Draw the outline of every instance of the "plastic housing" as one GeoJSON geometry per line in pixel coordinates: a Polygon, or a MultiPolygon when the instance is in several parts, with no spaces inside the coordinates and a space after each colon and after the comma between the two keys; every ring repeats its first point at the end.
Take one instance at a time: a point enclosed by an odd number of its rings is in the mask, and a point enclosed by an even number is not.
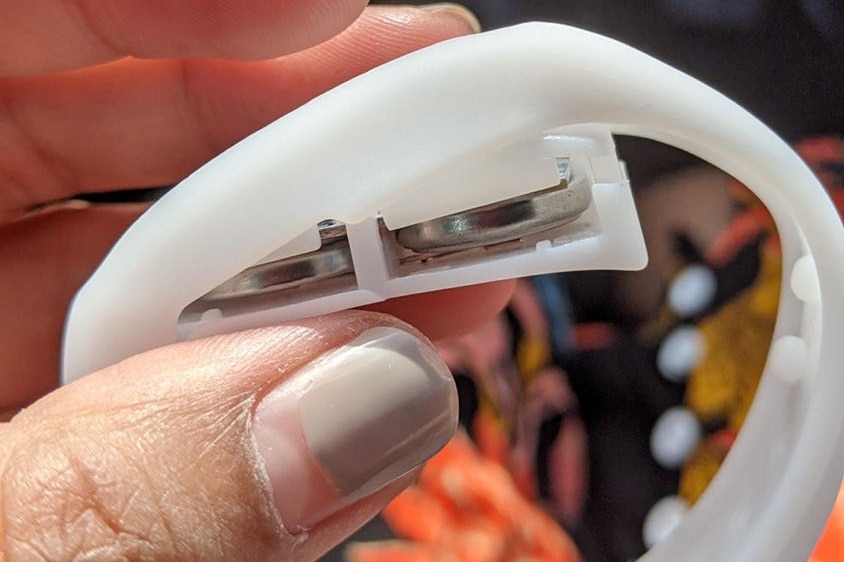
{"type": "Polygon", "coordinates": [[[643,561],[793,562],[807,558],[821,530],[844,472],[843,346],[844,326],[844,229],[822,186],[789,146],[745,110],[700,82],[623,44],[591,33],[556,24],[528,24],[444,42],[387,64],[338,87],[247,138],[193,174],[155,205],[127,232],[77,296],[69,314],[64,351],[64,378],[66,382],[136,353],[185,338],[327,312],[403,294],[541,272],[593,268],[635,268],[644,266],[644,254],[626,179],[612,155],[610,132],[642,136],[679,147],[725,170],[752,189],[773,212],[782,240],[785,275],[774,342],[755,402],[733,450],[707,492],[674,533],[644,556],[643,561]],[[564,244],[549,243],[508,258],[418,276],[395,277],[385,265],[373,231],[373,217],[381,211],[389,224],[408,224],[439,213],[545,187],[549,156],[579,156],[594,182],[594,206],[587,215],[588,233],[564,244]],[[315,248],[314,224],[329,217],[348,224],[359,286],[353,291],[233,320],[210,317],[200,326],[179,326],[178,317],[186,305],[233,275],[270,256],[315,248]]]}

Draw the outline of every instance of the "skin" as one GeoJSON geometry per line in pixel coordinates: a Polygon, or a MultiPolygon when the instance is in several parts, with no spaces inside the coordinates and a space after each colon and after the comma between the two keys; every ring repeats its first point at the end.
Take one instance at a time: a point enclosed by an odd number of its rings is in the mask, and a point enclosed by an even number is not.
{"type": "Polygon", "coordinates": [[[379,312],[357,312],[173,346],[145,353],[56,391],[62,324],[70,299],[121,233],[144,209],[136,205],[84,205],[72,199],[78,194],[171,184],[246,135],[346,79],[412,50],[475,30],[471,21],[450,11],[427,11],[403,7],[364,8],[365,0],[119,0],[107,3],[90,0],[0,0],[0,169],[0,419],[0,456],[0,560],[68,560],[88,556],[92,559],[312,560],[368,519],[411,480],[411,475],[323,522],[304,541],[281,531],[248,441],[248,418],[262,390],[295,372],[296,367],[378,325],[406,326],[390,314],[409,321],[430,338],[455,336],[493,317],[508,299],[513,284],[501,283],[396,300],[373,308],[379,312]],[[191,456],[191,445],[214,443],[191,456]]]}

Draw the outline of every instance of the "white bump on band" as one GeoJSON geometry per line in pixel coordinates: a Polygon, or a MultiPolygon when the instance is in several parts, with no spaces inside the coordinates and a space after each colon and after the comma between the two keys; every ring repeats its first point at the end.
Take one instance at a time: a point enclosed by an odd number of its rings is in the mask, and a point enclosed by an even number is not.
{"type": "Polygon", "coordinates": [[[805,302],[818,302],[820,299],[820,288],[817,277],[817,271],[813,259],[810,255],[806,255],[799,258],[794,264],[790,281],[792,290],[799,299],[805,302]]]}
{"type": "Polygon", "coordinates": [[[769,351],[768,366],[770,372],[785,382],[794,383],[801,379],[805,374],[809,357],[809,349],[805,340],[797,336],[785,335],[773,342],[769,351]]]}

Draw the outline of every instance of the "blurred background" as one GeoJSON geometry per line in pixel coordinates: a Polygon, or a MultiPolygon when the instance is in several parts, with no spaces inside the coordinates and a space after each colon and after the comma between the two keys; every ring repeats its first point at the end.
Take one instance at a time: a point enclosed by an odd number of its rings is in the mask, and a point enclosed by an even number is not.
{"type": "MultiPolygon", "coordinates": [[[[458,443],[427,471],[419,487],[351,540],[372,547],[337,548],[325,560],[439,560],[434,551],[415,546],[449,534],[430,521],[445,519],[471,544],[445,546],[454,560],[516,560],[519,547],[536,560],[575,560],[560,543],[554,556],[528,541],[516,527],[530,527],[543,516],[565,537],[570,537],[585,562],[623,562],[637,558],[664,535],[703,492],[738,433],[764,362],[776,312],[779,275],[775,228],[754,197],[728,177],[680,151],[648,141],[618,137],[619,154],[627,163],[652,260],[644,273],[589,272],[545,277],[521,282],[513,303],[496,322],[458,341],[438,342],[457,378],[461,396],[461,421],[468,443],[458,443]],[[453,492],[436,487],[447,472],[459,491],[460,507],[453,492]],[[518,514],[516,522],[502,523],[493,512],[504,508],[518,514]],[[404,543],[374,542],[399,537],[404,543]],[[511,487],[521,500],[503,493],[511,487]],[[459,448],[472,446],[474,457],[459,448]]],[[[730,96],[795,145],[840,203],[844,186],[844,0],[464,0],[486,30],[535,19],[566,23],[619,39],[681,69],[730,96]]],[[[844,561],[844,544],[817,554],[816,562],[844,561]]]]}

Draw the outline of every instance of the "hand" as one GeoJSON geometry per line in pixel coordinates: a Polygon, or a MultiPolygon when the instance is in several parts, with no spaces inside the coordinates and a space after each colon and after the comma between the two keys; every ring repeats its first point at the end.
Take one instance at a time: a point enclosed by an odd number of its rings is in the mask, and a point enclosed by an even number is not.
{"type": "MultiPolygon", "coordinates": [[[[472,20],[452,7],[424,10],[402,7],[363,8],[364,0],[152,1],[33,0],[6,4],[0,26],[0,408],[5,423],[0,424],[0,560],[140,559],[183,560],[313,560],[377,512],[413,478],[413,470],[449,438],[456,418],[454,392],[448,373],[421,334],[392,317],[370,312],[352,312],[310,321],[176,345],[142,354],[56,391],[62,323],[71,296],[142,208],[135,205],[87,205],[73,199],[77,194],[172,184],[242,137],[338,83],[401,54],[475,29],[472,20]]],[[[431,338],[452,335],[494,315],[508,297],[511,284],[496,284],[405,299],[373,307],[408,319],[431,338]]]]}

